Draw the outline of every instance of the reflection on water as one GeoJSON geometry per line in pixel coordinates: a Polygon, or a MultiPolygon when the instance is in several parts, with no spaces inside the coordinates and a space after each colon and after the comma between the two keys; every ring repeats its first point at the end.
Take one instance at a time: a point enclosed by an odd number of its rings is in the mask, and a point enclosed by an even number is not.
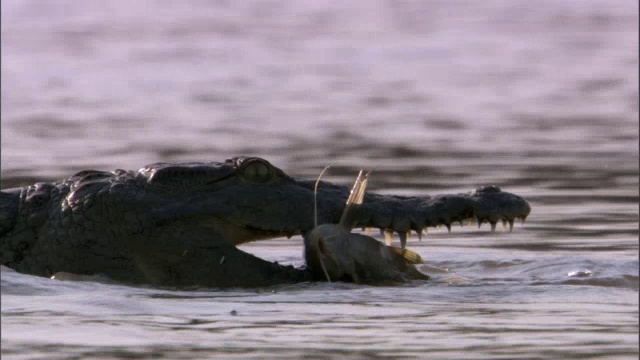
{"type": "MultiPolygon", "coordinates": [[[[345,284],[305,284],[256,290],[171,291],[86,282],[56,281],[2,270],[2,357],[76,357],[261,358],[340,357],[531,358],[638,357],[638,4],[622,1],[566,1],[534,7],[527,1],[462,3],[442,1],[360,2],[319,4],[294,2],[38,1],[2,0],[2,188],[65,177],[81,169],[134,169],[156,161],[219,161],[234,155],[260,155],[291,174],[313,178],[331,162],[328,180],[350,185],[359,168],[375,169],[368,187],[374,191],[399,194],[466,192],[480,185],[493,184],[528,198],[533,208],[526,224],[511,232],[471,226],[431,232],[425,240],[410,239],[409,246],[424,256],[432,280],[393,287],[374,287],[345,284]]],[[[294,238],[245,245],[246,250],[281,263],[302,265],[302,240],[294,238]]]]}

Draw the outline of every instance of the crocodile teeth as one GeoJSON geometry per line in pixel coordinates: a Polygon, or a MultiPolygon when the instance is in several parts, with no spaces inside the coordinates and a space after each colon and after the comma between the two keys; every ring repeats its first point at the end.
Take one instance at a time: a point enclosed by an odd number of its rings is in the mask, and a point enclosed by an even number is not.
{"type": "Polygon", "coordinates": [[[451,225],[450,223],[446,223],[445,225],[448,231],[448,233],[451,233],[451,225]]]}
{"type": "MultiPolygon", "coordinates": [[[[385,243],[388,246],[390,246],[393,240],[393,234],[394,234],[393,230],[389,229],[385,229],[384,231],[385,243]]],[[[406,237],[405,240],[406,242],[406,237]]]]}
{"type": "Polygon", "coordinates": [[[403,250],[406,246],[407,238],[407,233],[405,232],[398,232],[398,235],[400,239],[401,247],[403,250]]]}
{"type": "Polygon", "coordinates": [[[490,221],[491,227],[491,231],[494,232],[495,232],[496,228],[496,226],[497,222],[495,221],[490,221]]]}
{"type": "Polygon", "coordinates": [[[509,227],[509,231],[512,232],[514,223],[512,219],[502,218],[503,229],[507,229],[507,223],[509,227]]]}

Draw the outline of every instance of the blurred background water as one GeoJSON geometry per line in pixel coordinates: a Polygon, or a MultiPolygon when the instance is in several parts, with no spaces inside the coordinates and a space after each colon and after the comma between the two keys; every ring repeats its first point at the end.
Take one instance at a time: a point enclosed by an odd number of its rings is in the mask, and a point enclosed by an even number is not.
{"type": "MultiPolygon", "coordinates": [[[[466,358],[638,358],[638,3],[630,1],[366,1],[334,2],[324,1],[2,0],[2,107],[1,142],[2,188],[59,179],[83,169],[136,169],[155,161],[220,161],[235,155],[260,155],[291,174],[314,178],[326,164],[334,164],[326,179],[350,185],[359,168],[375,168],[368,188],[382,193],[422,194],[469,191],[479,185],[495,184],[527,198],[534,208],[525,225],[508,232],[457,228],[452,233],[432,231],[424,241],[410,240],[409,245],[427,259],[433,280],[396,287],[374,287],[343,284],[306,284],[268,289],[182,292],[92,283],[63,282],[2,270],[2,358],[154,357],[183,358],[391,357],[466,358]]],[[[246,245],[245,249],[267,259],[302,266],[302,239],[294,237],[246,245]]]]}

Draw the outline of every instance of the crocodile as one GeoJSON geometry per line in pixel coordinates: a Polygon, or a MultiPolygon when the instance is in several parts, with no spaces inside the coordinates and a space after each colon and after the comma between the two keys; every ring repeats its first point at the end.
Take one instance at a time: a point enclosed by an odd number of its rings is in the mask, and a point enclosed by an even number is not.
{"type": "MultiPolygon", "coordinates": [[[[314,228],[314,181],[290,176],[264,159],[256,157],[235,157],[222,162],[200,163],[155,163],[134,171],[117,170],[109,171],[85,170],[58,182],[44,182],[20,188],[1,189],[0,194],[0,264],[22,273],[49,277],[60,272],[87,275],[105,276],[118,282],[166,287],[256,287],[313,280],[309,270],[267,261],[239,249],[237,245],[252,241],[302,234],[314,228]]],[[[476,218],[478,225],[488,221],[493,227],[501,220],[512,225],[515,218],[525,219],[531,208],[525,199],[488,185],[468,193],[430,196],[401,196],[367,193],[363,202],[352,210],[353,224],[358,227],[376,227],[386,232],[397,232],[402,241],[411,229],[419,234],[424,228],[443,225],[449,228],[453,222],[476,218]]],[[[349,187],[322,181],[318,191],[317,218],[322,223],[338,223],[350,191],[349,187]]]]}

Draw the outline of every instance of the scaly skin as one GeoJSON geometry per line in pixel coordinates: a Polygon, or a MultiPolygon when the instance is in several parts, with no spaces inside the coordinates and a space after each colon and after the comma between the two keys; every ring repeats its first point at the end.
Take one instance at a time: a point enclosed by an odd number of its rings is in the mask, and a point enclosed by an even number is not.
{"type": "MultiPolygon", "coordinates": [[[[5,189],[0,192],[0,263],[23,273],[46,276],[61,272],[89,275],[105,275],[117,281],[168,286],[250,287],[303,281],[311,278],[307,271],[266,261],[237,249],[236,245],[245,242],[299,234],[313,228],[313,197],[314,181],[292,178],[263,159],[239,157],[220,163],[152,164],[136,172],[120,170],[109,172],[88,170],[56,183],[40,183],[19,189],[5,189]]],[[[376,227],[404,234],[411,229],[415,230],[475,217],[480,221],[495,222],[502,219],[511,222],[517,217],[525,218],[531,212],[528,203],[520,197],[490,187],[466,194],[425,197],[408,197],[367,194],[364,203],[354,210],[356,226],[376,227]]],[[[337,223],[349,193],[349,187],[322,182],[317,195],[319,223],[337,223]]]]}

